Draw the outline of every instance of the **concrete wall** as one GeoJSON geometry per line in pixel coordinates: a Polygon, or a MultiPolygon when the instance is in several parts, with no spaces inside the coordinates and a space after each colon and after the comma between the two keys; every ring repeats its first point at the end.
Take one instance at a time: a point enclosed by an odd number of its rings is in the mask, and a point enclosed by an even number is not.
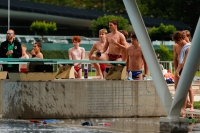
{"type": "Polygon", "coordinates": [[[57,80],[50,82],[16,82],[2,81],[2,117],[5,118],[75,118],[98,117],[132,117],[137,116],[141,117],[154,116],[166,116],[162,105],[156,91],[153,81],[134,81],[112,80],[74,80],[57,80]]]}

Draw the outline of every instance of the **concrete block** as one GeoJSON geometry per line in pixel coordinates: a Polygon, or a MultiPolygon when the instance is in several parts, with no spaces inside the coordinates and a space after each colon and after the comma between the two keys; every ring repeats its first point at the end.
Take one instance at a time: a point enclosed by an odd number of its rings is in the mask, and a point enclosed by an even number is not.
{"type": "Polygon", "coordinates": [[[4,118],[22,118],[21,110],[25,109],[24,108],[22,105],[22,89],[21,82],[7,82],[7,84],[4,84],[3,82],[2,87],[2,116],[4,116],[4,118]]]}
{"type": "Polygon", "coordinates": [[[16,82],[2,81],[3,110],[3,117],[6,118],[49,118],[58,118],[56,119],[68,118],[105,117],[132,117],[137,116],[141,117],[156,116],[166,116],[163,108],[159,98],[156,92],[155,87],[152,81],[138,81],[98,80],[80,80],[67,79],[63,80],[51,81],[53,82],[45,81],[34,81],[30,82],[26,81],[16,82]]]}

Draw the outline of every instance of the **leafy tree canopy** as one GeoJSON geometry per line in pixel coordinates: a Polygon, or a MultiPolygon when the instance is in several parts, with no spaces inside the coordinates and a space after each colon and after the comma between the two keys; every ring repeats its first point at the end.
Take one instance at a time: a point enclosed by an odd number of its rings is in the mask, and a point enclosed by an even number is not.
{"type": "Polygon", "coordinates": [[[173,52],[168,49],[168,48],[163,45],[160,45],[160,48],[155,50],[156,54],[159,55],[159,59],[162,61],[169,61],[173,60],[173,52]]]}
{"type": "Polygon", "coordinates": [[[130,30],[130,26],[128,20],[121,16],[107,15],[103,15],[105,16],[100,17],[96,20],[93,20],[92,23],[91,28],[94,34],[97,35],[100,29],[107,29],[107,31],[109,31],[109,27],[108,25],[110,20],[118,20],[118,30],[125,30],[129,32],[130,30]]]}
{"type": "Polygon", "coordinates": [[[159,27],[154,27],[151,29],[150,29],[149,33],[151,40],[171,40],[171,36],[176,30],[176,29],[173,25],[169,25],[165,26],[165,25],[161,23],[159,27]]]}
{"type": "Polygon", "coordinates": [[[42,36],[43,39],[43,35],[49,32],[56,31],[57,29],[56,23],[55,22],[51,22],[39,21],[36,21],[32,22],[32,23],[30,27],[30,30],[35,32],[42,36]]]}
{"type": "MultiPolygon", "coordinates": [[[[200,8],[196,5],[200,5],[200,0],[136,0],[137,3],[141,13],[144,17],[158,18],[163,19],[180,21],[188,25],[192,28],[192,33],[193,33],[196,27],[199,17],[200,12],[200,8]]],[[[78,8],[86,9],[99,10],[107,12],[126,13],[126,10],[124,5],[123,0],[26,0],[29,1],[44,3],[67,6],[78,8]]]]}

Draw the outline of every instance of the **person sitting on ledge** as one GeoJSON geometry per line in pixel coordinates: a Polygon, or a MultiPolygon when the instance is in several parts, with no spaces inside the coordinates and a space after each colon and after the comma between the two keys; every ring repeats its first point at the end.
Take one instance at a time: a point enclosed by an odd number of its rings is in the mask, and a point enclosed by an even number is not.
{"type": "MultiPolygon", "coordinates": [[[[99,36],[100,40],[93,45],[89,53],[89,59],[92,60],[98,60],[98,59],[100,55],[98,55],[99,51],[103,50],[104,47],[106,42],[106,37],[107,31],[106,29],[102,29],[100,30],[99,31],[99,36]],[[93,53],[96,51],[96,52],[94,55],[93,53]]],[[[99,64],[101,71],[96,71],[96,75],[102,75],[97,72],[101,72],[103,73],[106,67],[106,64],[101,64],[95,63],[93,64],[95,68],[95,69],[99,69],[97,68],[99,64]]]]}
{"type": "Polygon", "coordinates": [[[38,58],[43,59],[43,54],[41,52],[42,45],[41,42],[35,42],[33,48],[32,52],[31,50],[32,58],[38,58]]]}
{"type": "Polygon", "coordinates": [[[144,77],[146,76],[148,72],[148,68],[145,60],[137,38],[136,34],[133,31],[130,36],[131,38],[131,44],[127,49],[127,63],[126,61],[127,69],[128,74],[131,70],[132,74],[132,79],[139,80],[143,80],[143,76],[144,77]],[[142,70],[144,64],[144,73],[145,75],[141,74],[143,73],[142,70]]]}
{"type": "MultiPolygon", "coordinates": [[[[69,56],[69,60],[84,60],[85,56],[85,49],[83,47],[79,47],[81,40],[80,36],[73,36],[72,40],[74,47],[70,48],[68,51],[69,56]]],[[[74,72],[75,78],[82,78],[82,72],[81,63],[74,63],[74,67],[75,71],[74,72]]]]}

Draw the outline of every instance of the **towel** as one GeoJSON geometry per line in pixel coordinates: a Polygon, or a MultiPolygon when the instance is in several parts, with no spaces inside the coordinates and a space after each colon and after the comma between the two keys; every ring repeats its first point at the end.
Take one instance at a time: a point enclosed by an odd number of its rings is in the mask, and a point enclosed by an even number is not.
{"type": "Polygon", "coordinates": [[[188,47],[190,47],[191,44],[187,43],[189,44],[184,45],[181,51],[179,59],[179,63],[182,63],[185,55],[185,53],[188,47]]]}

